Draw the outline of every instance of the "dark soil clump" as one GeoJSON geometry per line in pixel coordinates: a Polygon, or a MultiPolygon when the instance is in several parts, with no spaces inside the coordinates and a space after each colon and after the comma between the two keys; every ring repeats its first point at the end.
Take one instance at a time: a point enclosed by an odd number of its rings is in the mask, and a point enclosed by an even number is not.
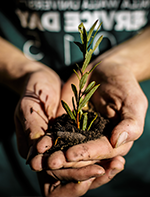
{"type": "MultiPolygon", "coordinates": [[[[112,125],[109,119],[106,119],[103,117],[98,113],[96,114],[98,115],[96,119],[93,123],[90,129],[90,130],[85,129],[87,130],[78,129],[74,121],[70,119],[70,118],[67,114],[63,114],[63,115],[55,119],[55,120],[52,126],[49,127],[50,133],[53,133],[54,143],[53,147],[47,152],[51,153],[58,150],[65,150],[72,146],[82,143],[85,143],[90,140],[94,140],[99,138],[104,135],[109,137],[112,129],[112,125]]],[[[95,116],[95,112],[88,111],[88,119],[90,123],[94,118],[95,116]]]]}

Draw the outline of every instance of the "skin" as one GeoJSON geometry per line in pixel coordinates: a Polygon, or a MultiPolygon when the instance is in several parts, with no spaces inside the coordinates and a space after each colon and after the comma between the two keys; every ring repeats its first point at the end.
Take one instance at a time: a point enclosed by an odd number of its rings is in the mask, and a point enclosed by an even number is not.
{"type": "MultiPolygon", "coordinates": [[[[58,108],[61,95],[61,81],[56,73],[42,64],[34,61],[29,60],[16,48],[0,37],[0,76],[1,82],[8,86],[20,95],[20,100],[16,108],[15,115],[16,132],[17,136],[18,149],[21,156],[25,158],[29,157],[28,162],[33,170],[40,171],[44,168],[48,169],[39,173],[44,173],[44,177],[42,176],[39,180],[41,185],[44,184],[42,188],[45,195],[49,195],[49,186],[53,186],[61,182],[53,178],[59,177],[60,180],[66,180],[71,181],[65,186],[60,187],[60,190],[55,191],[56,195],[65,193],[72,192],[74,187],[74,195],[77,196],[86,192],[90,187],[93,181],[97,178],[101,178],[101,185],[107,182],[124,168],[124,162],[121,161],[114,158],[112,160],[112,165],[98,165],[93,161],[67,162],[63,153],[56,152],[59,155],[52,155],[45,160],[46,162],[42,163],[40,159],[43,159],[43,153],[52,146],[53,142],[50,136],[44,134],[47,129],[47,124],[49,120],[55,118],[58,108]],[[111,177],[108,172],[115,169],[117,170],[111,177]],[[49,183],[44,182],[47,178],[48,175],[49,183]],[[75,180],[77,183],[80,179],[81,184],[74,183],[75,180]],[[62,166],[62,162],[64,166],[64,170],[60,169],[62,166]],[[8,57],[7,53],[10,53],[9,58],[8,57]],[[105,172],[106,176],[102,176],[105,172]],[[50,182],[51,179],[55,181],[50,182]],[[38,155],[36,151],[38,151],[38,155]]],[[[100,162],[98,159],[96,162],[100,162]]]]}
{"type": "MultiPolygon", "coordinates": [[[[102,165],[105,170],[105,174],[101,175],[95,175],[94,177],[90,177],[87,179],[83,173],[83,168],[78,169],[74,169],[74,172],[80,174],[80,179],[74,176],[72,181],[67,180],[66,184],[61,184],[61,182],[56,179],[56,177],[59,173],[59,176],[61,170],[57,170],[51,171],[46,173],[46,171],[42,171],[38,173],[39,180],[43,180],[41,181],[40,182],[41,189],[43,192],[44,190],[43,195],[50,197],[60,196],[61,197],[65,196],[68,197],[72,196],[73,197],[78,197],[84,195],[89,189],[93,189],[101,186],[107,183],[117,174],[124,169],[124,167],[125,161],[123,157],[119,156],[116,157],[110,160],[107,160],[101,161],[93,166],[98,168],[98,165],[102,165]],[[54,177],[50,179],[48,175],[50,175],[49,174],[54,177]],[[81,181],[79,183],[78,179],[79,180],[81,181]]],[[[92,171],[92,166],[87,166],[86,168],[92,171]]],[[[62,180],[60,176],[58,180],[62,180]]],[[[64,171],[68,172],[64,168],[63,172],[64,171]]],[[[68,171],[69,174],[72,171],[68,171]]]]}
{"type": "MultiPolygon", "coordinates": [[[[25,85],[25,88],[20,100],[16,109],[16,113],[15,118],[18,145],[19,150],[22,157],[26,158],[30,147],[35,144],[38,139],[45,135],[45,133],[48,127],[48,122],[49,120],[54,118],[56,113],[57,107],[59,103],[60,95],[60,81],[53,71],[45,70],[41,70],[33,73],[29,75],[27,81],[27,85],[25,85]],[[25,147],[27,148],[22,148],[25,147]]],[[[51,141],[47,148],[52,146],[52,141],[51,141]]]]}
{"type": "MultiPolygon", "coordinates": [[[[140,34],[128,41],[116,47],[99,57],[93,62],[91,66],[102,60],[101,65],[94,71],[90,77],[89,81],[95,80],[96,82],[101,84],[98,90],[93,97],[92,100],[95,105],[96,109],[109,118],[113,119],[113,121],[118,123],[112,132],[112,135],[109,142],[105,137],[100,139],[93,142],[89,142],[83,145],[79,145],[72,147],[65,153],[64,157],[65,158],[58,162],[57,158],[61,155],[61,159],[63,154],[64,153],[58,153],[56,158],[54,155],[49,159],[51,169],[56,169],[60,167],[67,167],[66,159],[70,162],[78,162],[78,164],[82,161],[86,161],[90,160],[96,163],[100,160],[100,161],[107,158],[116,158],[117,155],[125,155],[130,149],[134,141],[140,137],[143,131],[144,121],[148,103],[147,104],[147,100],[138,83],[138,81],[141,81],[150,77],[148,71],[150,62],[147,51],[149,50],[150,39],[149,37],[150,29],[149,27],[140,34]],[[59,166],[53,165],[53,160],[55,157],[55,163],[59,166]]],[[[72,99],[68,100],[72,95],[70,84],[73,83],[77,85],[76,76],[72,75],[71,77],[63,87],[61,97],[64,100],[71,106],[71,100],[72,99]]],[[[94,188],[101,185],[99,183],[103,182],[104,184],[105,176],[103,175],[99,178],[94,179],[92,183],[89,188],[94,188]]],[[[58,110],[59,116],[63,111],[61,105],[58,110]]]]}
{"type": "Polygon", "coordinates": [[[140,87],[137,81],[140,81],[149,78],[150,61],[148,52],[150,44],[150,37],[149,39],[150,28],[148,27],[144,32],[128,41],[112,49],[99,57],[89,65],[93,66],[98,62],[102,60],[101,64],[92,74],[89,78],[89,81],[94,79],[96,82],[102,84],[92,99],[95,104],[96,109],[106,116],[113,119],[117,124],[112,133],[110,141],[105,137],[95,141],[75,146],[71,148],[65,153],[59,151],[49,156],[43,158],[43,153],[52,146],[53,142],[52,138],[45,134],[47,127],[47,122],[58,115],[62,114],[63,110],[60,104],[60,98],[70,103],[71,94],[70,83],[78,84],[75,76],[73,74],[61,90],[61,81],[56,73],[42,64],[26,59],[22,53],[1,38],[0,41],[1,48],[0,59],[0,72],[4,83],[16,91],[22,96],[16,110],[15,119],[19,152],[25,159],[27,156],[27,161],[33,170],[38,171],[45,170],[39,173],[41,187],[45,196],[68,196],[73,192],[74,196],[82,196],[88,189],[92,189],[100,186],[108,182],[118,173],[123,170],[125,162],[122,156],[126,154],[130,149],[134,141],[139,138],[143,131],[145,115],[147,108],[147,100],[140,87]],[[60,180],[70,180],[64,185],[61,184],[60,180]],[[10,52],[10,58],[8,59],[5,52],[10,52]],[[74,181],[81,181],[81,183],[74,183],[74,181]]]}

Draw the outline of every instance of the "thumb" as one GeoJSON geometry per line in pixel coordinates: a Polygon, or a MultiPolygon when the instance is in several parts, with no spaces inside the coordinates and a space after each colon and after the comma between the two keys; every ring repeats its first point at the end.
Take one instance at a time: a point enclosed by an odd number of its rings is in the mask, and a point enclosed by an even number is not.
{"type": "Polygon", "coordinates": [[[118,147],[128,142],[134,141],[138,139],[142,134],[144,129],[144,125],[146,113],[148,105],[147,99],[144,94],[140,92],[140,94],[135,96],[131,95],[124,101],[120,116],[121,116],[121,120],[117,126],[113,129],[110,141],[111,141],[112,146],[117,148],[118,147]]]}
{"type": "Polygon", "coordinates": [[[144,125],[141,121],[141,124],[137,121],[133,119],[129,118],[123,120],[113,129],[110,141],[111,141],[112,146],[116,148],[128,142],[133,141],[134,141],[140,137],[143,131],[143,125],[144,125]]]}

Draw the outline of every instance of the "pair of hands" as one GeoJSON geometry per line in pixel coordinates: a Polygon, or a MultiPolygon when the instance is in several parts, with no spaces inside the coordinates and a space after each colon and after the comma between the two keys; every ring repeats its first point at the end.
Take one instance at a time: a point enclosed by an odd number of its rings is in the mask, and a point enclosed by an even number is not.
{"type": "Polygon", "coordinates": [[[60,99],[65,100],[68,104],[71,103],[72,92],[70,84],[73,83],[77,85],[78,81],[76,76],[72,75],[69,80],[65,83],[61,90],[61,81],[55,72],[48,68],[39,70],[31,74],[30,74],[24,89],[24,92],[16,109],[15,118],[17,136],[18,148],[21,156],[27,159],[32,169],[38,171],[39,181],[43,192],[45,196],[69,196],[80,196],[87,192],[90,189],[96,188],[108,182],[118,173],[124,169],[125,160],[122,156],[126,155],[133,143],[133,141],[140,137],[143,131],[145,117],[147,106],[147,100],[133,74],[125,66],[107,64],[104,60],[93,72],[89,80],[93,80],[101,84],[99,88],[93,96],[92,100],[97,110],[103,115],[113,120],[117,125],[113,130],[109,141],[105,136],[95,141],[90,141],[87,143],[74,146],[68,149],[65,153],[61,151],[58,151],[50,155],[43,154],[52,147],[53,141],[50,136],[46,134],[46,132],[48,125],[48,121],[60,115],[64,112],[62,106],[61,108],[60,99]]]}

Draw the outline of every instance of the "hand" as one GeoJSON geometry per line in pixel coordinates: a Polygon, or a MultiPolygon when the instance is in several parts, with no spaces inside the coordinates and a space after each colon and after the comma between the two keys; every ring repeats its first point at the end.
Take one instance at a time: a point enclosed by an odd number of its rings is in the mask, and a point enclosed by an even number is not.
{"type": "Polygon", "coordinates": [[[143,131],[145,116],[147,108],[147,100],[139,85],[132,72],[127,68],[123,65],[111,64],[113,63],[103,60],[101,64],[96,68],[92,74],[90,79],[91,81],[95,80],[96,82],[101,84],[97,92],[93,96],[92,101],[97,111],[106,117],[110,118],[116,125],[113,130],[111,134],[110,143],[106,137],[101,138],[101,139],[72,147],[66,152],[66,157],[68,161],[79,161],[84,160],[84,161],[97,159],[111,158],[118,155],[125,155],[130,149],[134,141],[139,138],[143,131]]]}
{"type": "Polygon", "coordinates": [[[101,85],[99,89],[93,97],[93,102],[96,108],[100,113],[114,121],[116,125],[112,132],[111,139],[110,139],[112,146],[116,148],[126,143],[134,141],[140,137],[143,131],[145,118],[146,113],[148,104],[147,99],[139,85],[132,72],[128,68],[123,65],[112,65],[111,63],[107,63],[107,60],[105,61],[93,72],[91,79],[95,79],[97,83],[100,83],[101,85]]]}
{"type": "MultiPolygon", "coordinates": [[[[45,135],[45,131],[47,130],[48,125],[48,121],[53,118],[55,118],[56,113],[60,98],[60,92],[61,82],[59,78],[56,73],[52,70],[39,63],[32,62],[32,67],[35,64],[40,64],[42,68],[30,74],[26,77],[26,81],[24,87],[22,87],[24,90],[15,112],[15,119],[17,138],[18,148],[20,153],[22,157],[26,158],[34,155],[34,157],[37,153],[36,147],[34,147],[38,139],[45,135]]],[[[36,164],[38,169],[41,165],[41,161],[36,164]]],[[[49,136],[50,147],[52,145],[52,140],[49,136]]],[[[41,156],[37,154],[38,158],[41,156]]],[[[49,147],[45,148],[49,149],[49,147]]]]}
{"type": "MultiPolygon", "coordinates": [[[[118,153],[112,154],[108,148],[112,149],[108,140],[104,139],[102,142],[102,150],[106,150],[101,158],[103,159],[107,157],[113,157],[111,160],[108,160],[107,163],[105,161],[105,165],[98,158],[94,159],[90,159],[86,161],[80,160],[82,161],[75,161],[71,162],[67,161],[65,156],[62,151],[57,151],[48,157],[44,159],[47,161],[43,163],[47,164],[43,167],[50,170],[39,172],[45,177],[39,179],[40,182],[44,182],[41,184],[43,185],[42,190],[44,190],[45,195],[48,194],[49,188],[51,192],[49,193],[52,197],[54,193],[60,195],[69,190],[72,191],[72,187],[76,189],[75,196],[80,191],[83,195],[89,189],[95,188],[100,186],[106,183],[124,168],[124,159],[121,157],[114,157],[114,156],[118,153]],[[60,180],[66,180],[70,182],[65,185],[61,185],[60,180]],[[59,185],[55,191],[56,192],[52,192],[51,187],[53,188],[54,185],[59,185]],[[82,185],[79,185],[71,180],[82,181],[82,185]],[[105,170],[105,175],[101,176],[104,172],[105,170]],[[47,183],[43,181],[48,179],[47,183]],[[57,177],[58,180],[53,179],[57,177]],[[90,182],[90,185],[86,184],[90,182]],[[102,165],[100,166],[96,164],[102,165]],[[113,172],[113,174],[109,172],[113,172]],[[91,177],[95,177],[91,179],[91,177]],[[80,190],[77,189],[80,188],[80,190]]],[[[32,165],[34,170],[43,170],[38,168],[34,164],[38,163],[38,159],[43,160],[43,156],[44,150],[42,147],[46,144],[50,144],[49,140],[49,136],[44,136],[37,144],[37,149],[41,156],[39,159],[39,155],[35,157],[31,162],[31,167],[32,165]]],[[[62,100],[64,97],[69,98],[72,93],[70,85],[65,84],[62,93],[62,100]]],[[[71,83],[76,83],[76,77],[71,78],[71,83]]],[[[58,111],[57,115],[62,113],[62,108],[60,107],[58,111]]],[[[69,191],[65,196],[69,195],[69,191]]]]}
{"type": "MultiPolygon", "coordinates": [[[[95,80],[96,82],[101,84],[98,90],[94,95],[92,99],[94,105],[99,112],[106,117],[111,118],[116,125],[117,125],[112,132],[110,141],[105,137],[94,141],[90,141],[87,143],[74,146],[68,149],[65,154],[63,159],[62,153],[61,155],[63,163],[60,163],[59,157],[55,157],[55,163],[59,164],[65,167],[65,161],[74,162],[80,162],[80,163],[84,161],[88,162],[100,159],[112,158],[119,155],[126,155],[130,149],[133,143],[133,141],[139,137],[139,132],[135,137],[135,138],[126,142],[123,146],[119,146],[118,141],[114,142],[116,134],[115,133],[116,129],[120,127],[117,133],[124,131],[124,125],[122,125],[122,122],[126,122],[127,126],[129,124],[127,132],[129,132],[132,136],[134,133],[134,128],[141,133],[144,125],[144,119],[147,106],[147,101],[132,73],[131,73],[124,67],[116,68],[112,65],[101,64],[92,74],[90,80],[91,81],[95,80]],[[139,110],[137,114],[134,110],[135,107],[130,105],[130,103],[135,97],[138,102],[139,110]],[[131,115],[130,119],[126,117],[123,117],[124,112],[119,109],[123,109],[130,112],[133,108],[131,115]],[[135,115],[134,120],[141,123],[140,128],[136,128],[135,123],[131,122],[133,115],[135,115]],[[133,96],[128,95],[131,90],[133,92],[133,96]],[[141,113],[141,119],[136,120],[141,113]],[[113,75],[113,84],[111,81],[113,75]],[[124,102],[126,97],[127,102],[124,102]],[[128,129],[133,128],[133,131],[128,129]]],[[[71,107],[71,100],[72,96],[71,83],[74,83],[78,88],[78,81],[77,76],[73,74],[63,87],[62,91],[62,95],[61,99],[65,100],[71,107]]],[[[57,115],[61,115],[64,111],[60,104],[57,115]]]]}
{"type": "MultiPolygon", "coordinates": [[[[50,175],[50,176],[47,182],[43,182],[44,188],[44,193],[48,195],[49,190],[50,191],[49,195],[52,196],[55,194],[59,196],[63,195],[68,196],[70,195],[69,191],[72,191],[73,187],[78,190],[74,191],[75,196],[79,196],[76,194],[80,191],[83,195],[88,189],[92,189],[101,186],[109,181],[118,173],[123,169],[125,163],[123,157],[117,156],[118,155],[125,155],[129,150],[132,144],[132,141],[130,144],[126,144],[115,150],[111,145],[109,141],[105,136],[100,139],[95,141],[91,141],[85,144],[78,145],[70,148],[65,154],[61,151],[58,151],[52,154],[46,161],[46,166],[50,171],[44,172],[46,176],[50,175]],[[100,176],[100,174],[91,174],[94,172],[88,169],[91,167],[96,171],[98,163],[105,171],[105,175],[100,176]],[[61,185],[60,180],[66,180],[70,182],[65,185],[61,185]],[[80,185],[71,181],[73,179],[77,181],[82,181],[82,184],[80,185]],[[53,188],[55,184],[59,187],[54,190],[49,188],[53,188]],[[56,178],[57,177],[59,181],[50,178],[51,176],[56,178]],[[112,158],[105,163],[105,158],[112,158]],[[114,173],[112,177],[111,175],[110,171],[114,173]],[[90,179],[90,175],[95,178],[90,179]],[[84,173],[82,175],[79,171],[84,173]],[[84,179],[86,174],[86,180],[84,179]],[[90,184],[88,186],[87,182],[90,184]],[[53,173],[56,175],[52,175],[53,173]],[[82,151],[81,153],[80,148],[82,151]],[[88,147],[88,149],[85,148],[88,147]],[[107,168],[106,166],[107,163],[107,168]]],[[[67,99],[72,97],[72,93],[70,83],[77,84],[76,76],[73,75],[69,80],[64,86],[62,90],[62,99],[69,103],[71,101],[67,99]]],[[[60,104],[57,115],[61,115],[64,112],[60,104]]],[[[41,139],[38,144],[38,148],[44,143],[44,139],[41,139]]],[[[47,180],[44,177],[43,180],[47,180]]],[[[42,179],[39,180],[42,181],[42,179]]]]}
{"type": "MultiPolygon", "coordinates": [[[[112,64],[107,62],[103,60],[103,61],[94,71],[91,76],[90,81],[95,80],[96,82],[101,84],[98,90],[94,95],[92,99],[94,105],[97,110],[103,115],[113,120],[116,125],[111,134],[110,142],[106,137],[102,137],[102,138],[95,141],[90,141],[87,143],[74,146],[67,150],[65,154],[66,160],[71,162],[84,161],[90,161],[98,159],[112,158],[118,155],[126,155],[130,149],[134,141],[139,138],[143,131],[144,123],[145,116],[147,108],[147,100],[139,85],[134,76],[129,69],[122,65],[112,64]]],[[[76,76],[73,75],[68,81],[65,85],[62,91],[62,99],[66,101],[71,107],[71,99],[72,94],[70,86],[71,83],[75,83],[77,86],[77,81],[76,76]],[[65,95],[69,95],[68,97],[65,95]]],[[[61,114],[63,109],[60,106],[58,113],[61,114]]]]}
{"type": "Polygon", "coordinates": [[[50,197],[58,197],[56,196],[63,197],[78,197],[84,195],[89,189],[93,189],[98,187],[109,182],[114,176],[124,169],[124,167],[125,161],[123,157],[119,156],[109,160],[105,160],[93,165],[89,165],[89,166],[77,169],[67,169],[51,170],[38,172],[38,177],[42,192],[43,192],[43,196],[50,197]],[[103,169],[105,169],[105,175],[103,170],[103,169]]]}
{"type": "MultiPolygon", "coordinates": [[[[102,138],[95,141],[89,141],[88,143],[75,146],[71,147],[65,154],[61,151],[59,151],[51,155],[50,157],[46,158],[45,166],[39,168],[36,164],[41,162],[42,160],[43,162],[43,153],[48,149],[44,148],[46,147],[50,148],[52,145],[51,139],[50,137],[46,135],[37,143],[37,150],[40,154],[31,161],[31,165],[34,170],[42,170],[43,168],[48,169],[53,169],[66,168],[71,167],[78,168],[95,163],[96,161],[101,159],[112,158],[118,155],[125,155],[129,151],[131,147],[133,142],[125,143],[124,146],[121,146],[115,149],[112,146],[109,141],[106,137],[102,137],[102,138]]],[[[101,98],[101,92],[102,90],[103,94],[111,97],[112,96],[109,91],[105,93],[105,88],[108,89],[106,88],[112,87],[112,86],[107,80],[102,77],[100,79],[101,74],[103,73],[96,69],[90,79],[94,78],[95,81],[102,84],[101,85],[99,89],[93,98],[93,102],[96,100],[96,103],[97,103],[101,104],[101,100],[97,102],[96,98],[97,99],[101,98]],[[99,95],[100,92],[100,97],[99,95]]],[[[65,100],[68,104],[71,102],[72,92],[70,84],[73,83],[77,85],[78,81],[77,76],[73,75],[64,86],[62,90],[61,99],[65,100]]],[[[115,113],[114,117],[110,117],[110,115],[106,114],[106,109],[104,112],[105,107],[108,108],[107,105],[101,107],[96,104],[95,106],[102,114],[110,118],[112,118],[118,121],[115,113]]],[[[114,86],[114,94],[118,94],[119,90],[124,92],[124,85],[126,88],[126,81],[123,81],[122,84],[123,87],[118,89],[118,86],[114,86]]],[[[134,89],[134,83],[136,84],[137,89],[143,94],[137,82],[135,83],[136,79],[134,81],[132,76],[131,80],[129,76],[129,78],[134,89]],[[133,85],[132,83],[132,79],[133,81],[133,85]]],[[[64,112],[60,104],[58,110],[57,115],[61,115],[64,112]]],[[[105,65],[103,72],[105,71],[108,74],[107,70],[105,65]]],[[[121,113],[120,115],[118,111],[118,118],[120,121],[121,113]]],[[[118,103],[121,102],[119,95],[118,97],[118,103]]],[[[108,106],[112,106],[112,102],[111,104],[109,101],[108,106]]],[[[108,75],[108,79],[112,77],[108,75]]],[[[112,73],[110,72],[111,75],[114,71],[112,69],[112,73]]],[[[124,94],[127,94],[126,90],[124,94]]],[[[102,66],[98,68],[100,68],[104,65],[99,65],[102,66]]],[[[121,84],[120,81],[117,83],[121,84]]],[[[117,72],[119,71],[116,68],[117,72]]],[[[111,107],[112,111],[114,110],[111,107]]],[[[123,70],[123,74],[125,73],[123,70]]],[[[128,76],[127,74],[124,76],[128,76]]],[[[126,80],[126,78],[122,79],[126,80]]],[[[110,70],[110,68],[107,69],[110,70]]],[[[121,98],[124,99],[124,97],[121,98]]],[[[117,73],[116,74],[118,77],[117,73]]]]}

